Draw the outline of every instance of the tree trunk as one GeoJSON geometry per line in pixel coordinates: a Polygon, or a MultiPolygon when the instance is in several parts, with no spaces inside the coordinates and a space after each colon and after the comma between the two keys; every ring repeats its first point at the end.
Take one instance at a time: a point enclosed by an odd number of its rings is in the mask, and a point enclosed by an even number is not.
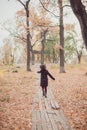
{"type": "Polygon", "coordinates": [[[35,60],[34,51],[33,50],[31,51],[32,55],[32,65],[34,65],[35,60]]]}
{"type": "Polygon", "coordinates": [[[78,64],[82,63],[81,62],[81,55],[78,55],[78,64]]]}
{"type": "Polygon", "coordinates": [[[55,51],[53,47],[53,63],[55,63],[55,51]]]}
{"type": "Polygon", "coordinates": [[[26,18],[27,30],[27,71],[31,71],[30,66],[30,55],[31,43],[30,38],[29,25],[29,6],[28,8],[29,3],[27,1],[26,3],[26,12],[27,20],[26,18]]]}
{"type": "MultiPolygon", "coordinates": [[[[61,45],[64,49],[64,33],[63,20],[63,13],[62,0],[60,0],[58,1],[59,5],[60,17],[60,47],[61,45]]],[[[64,58],[65,60],[64,55],[64,50],[60,49],[60,73],[64,73],[65,72],[64,63],[64,58]]]]}
{"type": "Polygon", "coordinates": [[[82,34],[83,38],[83,39],[87,50],[87,14],[85,8],[86,7],[82,4],[81,0],[70,0],[70,2],[72,9],[78,20],[80,24],[82,34]]]}
{"type": "Polygon", "coordinates": [[[41,64],[44,64],[44,44],[45,38],[44,40],[44,35],[41,37],[43,37],[41,42],[42,46],[41,53],[41,64]]]}
{"type": "Polygon", "coordinates": [[[46,38],[46,34],[48,30],[48,27],[47,29],[42,32],[41,33],[42,42],[41,40],[42,47],[41,52],[41,64],[44,64],[44,45],[46,38]]]}
{"type": "Polygon", "coordinates": [[[83,47],[82,50],[79,52],[77,52],[78,60],[78,64],[82,63],[81,62],[82,53],[83,47]]]}
{"type": "Polygon", "coordinates": [[[12,59],[11,60],[12,66],[14,63],[14,55],[11,55],[12,59]]]}

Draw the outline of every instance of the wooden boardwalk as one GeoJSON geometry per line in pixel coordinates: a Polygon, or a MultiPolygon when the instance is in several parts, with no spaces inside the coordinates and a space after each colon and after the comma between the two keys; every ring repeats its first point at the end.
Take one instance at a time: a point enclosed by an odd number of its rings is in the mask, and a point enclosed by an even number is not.
{"type": "MultiPolygon", "coordinates": [[[[35,86],[37,89],[37,94],[34,99],[33,101],[32,110],[32,130],[71,130],[71,128],[65,116],[64,115],[63,110],[62,112],[61,108],[54,98],[52,91],[49,88],[48,91],[47,98],[43,97],[42,96],[41,88],[39,86],[39,81],[40,83],[39,79],[39,77],[40,79],[39,74],[36,73],[36,82],[35,86]]],[[[35,66],[35,71],[37,71],[38,67],[38,66],[39,65],[35,66]]]]}

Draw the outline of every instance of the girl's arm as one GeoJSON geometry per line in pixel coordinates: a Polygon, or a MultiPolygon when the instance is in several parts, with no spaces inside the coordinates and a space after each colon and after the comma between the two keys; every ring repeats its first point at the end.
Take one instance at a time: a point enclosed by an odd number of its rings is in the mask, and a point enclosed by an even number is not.
{"type": "Polygon", "coordinates": [[[41,73],[41,71],[37,71],[37,73],[41,73]]]}
{"type": "Polygon", "coordinates": [[[50,78],[54,80],[56,79],[47,71],[50,78]]]}

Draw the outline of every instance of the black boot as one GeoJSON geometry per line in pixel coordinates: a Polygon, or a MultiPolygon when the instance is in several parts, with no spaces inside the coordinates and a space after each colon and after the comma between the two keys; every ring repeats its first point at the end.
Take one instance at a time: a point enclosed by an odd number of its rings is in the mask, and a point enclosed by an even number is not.
{"type": "Polygon", "coordinates": [[[47,93],[45,91],[45,96],[47,99],[47,93]]]}
{"type": "Polygon", "coordinates": [[[47,99],[47,86],[45,89],[45,96],[47,99]]]}
{"type": "Polygon", "coordinates": [[[43,96],[45,96],[45,92],[43,90],[43,96]]]}

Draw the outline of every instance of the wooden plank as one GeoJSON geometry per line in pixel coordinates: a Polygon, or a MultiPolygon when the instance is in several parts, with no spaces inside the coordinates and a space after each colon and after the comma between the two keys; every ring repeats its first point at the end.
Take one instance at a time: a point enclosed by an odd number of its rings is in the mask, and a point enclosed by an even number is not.
{"type": "Polygon", "coordinates": [[[59,109],[60,107],[58,103],[54,100],[55,105],[56,109],[59,109]]]}
{"type": "Polygon", "coordinates": [[[57,130],[57,125],[55,123],[53,115],[56,113],[51,109],[51,108],[49,104],[47,99],[45,99],[45,103],[47,111],[47,115],[50,121],[52,129],[51,127],[52,130],[57,130]]]}
{"type": "Polygon", "coordinates": [[[57,124],[58,130],[64,130],[63,126],[62,126],[61,122],[57,122],[57,124]]]}
{"type": "Polygon", "coordinates": [[[42,119],[44,124],[43,125],[43,130],[46,130],[44,129],[48,130],[52,130],[52,127],[48,116],[45,110],[43,112],[44,117],[43,115],[42,119]],[[44,126],[45,124],[45,128],[44,126]]]}
{"type": "Polygon", "coordinates": [[[35,104],[35,98],[33,99],[32,112],[32,130],[36,130],[36,117],[35,104]]]}
{"type": "MultiPolygon", "coordinates": [[[[33,122],[34,126],[33,125],[34,129],[31,130],[71,130],[70,126],[69,126],[68,122],[65,117],[63,111],[62,111],[59,109],[60,107],[58,103],[57,103],[51,90],[51,89],[48,88],[47,98],[43,97],[42,98],[42,93],[40,88],[39,91],[37,90],[39,98],[38,97],[39,108],[36,112],[36,115],[33,116],[35,116],[34,121],[35,121],[35,117],[36,118],[36,122],[35,122],[33,122]],[[39,125],[40,124],[42,125],[39,125]]],[[[37,85],[39,85],[40,74],[39,76],[36,72],[36,77],[37,85]]],[[[36,71],[38,67],[37,65],[37,68],[35,68],[36,71]]],[[[36,101],[35,105],[37,103],[36,101]]],[[[35,107],[34,108],[35,110],[35,107]]]]}
{"type": "Polygon", "coordinates": [[[55,109],[56,109],[55,105],[52,99],[51,99],[50,103],[52,108],[55,109]]]}
{"type": "Polygon", "coordinates": [[[51,107],[54,109],[59,109],[60,107],[57,102],[56,102],[52,92],[49,88],[50,97],[51,101],[51,107]]]}
{"type": "Polygon", "coordinates": [[[35,109],[32,113],[32,130],[36,130],[36,112],[35,109]]]}
{"type": "Polygon", "coordinates": [[[46,121],[44,111],[42,108],[42,106],[41,97],[39,95],[39,105],[41,116],[42,126],[43,130],[48,130],[46,121]]]}
{"type": "Polygon", "coordinates": [[[48,130],[46,121],[44,111],[42,112],[41,110],[41,114],[42,126],[43,130],[48,130]]]}
{"type": "Polygon", "coordinates": [[[47,125],[47,129],[50,130],[52,130],[52,126],[49,118],[46,110],[44,112],[47,125]]]}
{"type": "Polygon", "coordinates": [[[57,126],[54,120],[54,119],[53,115],[56,113],[48,113],[49,118],[51,122],[52,128],[53,130],[57,130],[57,126]]]}
{"type": "MultiPolygon", "coordinates": [[[[63,128],[64,124],[62,121],[60,122],[61,117],[59,117],[59,120],[57,118],[58,118],[57,114],[55,114],[55,112],[53,112],[52,110],[48,112],[48,114],[52,114],[53,115],[53,117],[52,116],[50,116],[51,121],[53,127],[54,124],[52,119],[55,119],[55,117],[54,116],[56,116],[56,118],[57,120],[54,121],[57,127],[57,129],[60,129],[63,130],[64,129],[65,130],[65,128],[63,128]],[[51,118],[53,118],[51,119],[51,118]],[[61,122],[62,122],[62,123],[61,122]]],[[[59,105],[57,104],[55,100],[53,100],[53,98],[51,97],[51,95],[49,95],[50,96],[50,100],[51,100],[51,107],[55,109],[59,109],[59,105]]],[[[49,110],[49,106],[48,106],[48,103],[46,103],[46,100],[45,102],[47,107],[48,107],[48,110],[49,110]]],[[[62,116],[63,116],[63,115],[62,116]]],[[[65,126],[66,127],[66,126],[65,126]]],[[[67,129],[68,130],[68,129],[67,129]]]]}
{"type": "Polygon", "coordinates": [[[51,110],[51,107],[49,105],[48,99],[46,98],[44,99],[45,103],[46,110],[49,110],[47,111],[51,110]]]}
{"type": "Polygon", "coordinates": [[[49,94],[50,92],[51,99],[55,99],[54,98],[53,94],[50,88],[49,90],[49,94]]]}
{"type": "Polygon", "coordinates": [[[50,96],[50,88],[48,86],[48,90],[47,94],[48,96],[47,97],[49,100],[53,98],[50,96]]]}
{"type": "Polygon", "coordinates": [[[38,109],[36,112],[36,121],[37,119],[36,126],[36,130],[43,130],[42,127],[42,122],[40,112],[38,109]]]}
{"type": "Polygon", "coordinates": [[[60,106],[58,104],[55,100],[51,100],[51,106],[52,108],[57,110],[58,108],[59,110],[60,106]]]}
{"type": "Polygon", "coordinates": [[[52,97],[50,89],[49,90],[49,94],[50,100],[50,104],[53,109],[56,109],[56,107],[53,101],[53,97],[52,97]]]}
{"type": "MultiPolygon", "coordinates": [[[[59,119],[60,117],[57,116],[56,111],[55,114],[52,116],[54,116],[54,120],[57,126],[58,130],[64,130],[63,126],[62,125],[62,124],[59,119]]],[[[54,109],[54,111],[55,111],[55,110],[54,109]]]]}
{"type": "Polygon", "coordinates": [[[35,106],[38,101],[38,99],[36,98],[34,98],[32,108],[32,130],[36,130],[36,115],[37,117],[36,113],[35,106]]]}
{"type": "Polygon", "coordinates": [[[62,126],[64,129],[65,130],[71,130],[71,128],[68,121],[64,115],[63,111],[60,109],[54,112],[57,114],[58,121],[61,122],[62,126]]]}

